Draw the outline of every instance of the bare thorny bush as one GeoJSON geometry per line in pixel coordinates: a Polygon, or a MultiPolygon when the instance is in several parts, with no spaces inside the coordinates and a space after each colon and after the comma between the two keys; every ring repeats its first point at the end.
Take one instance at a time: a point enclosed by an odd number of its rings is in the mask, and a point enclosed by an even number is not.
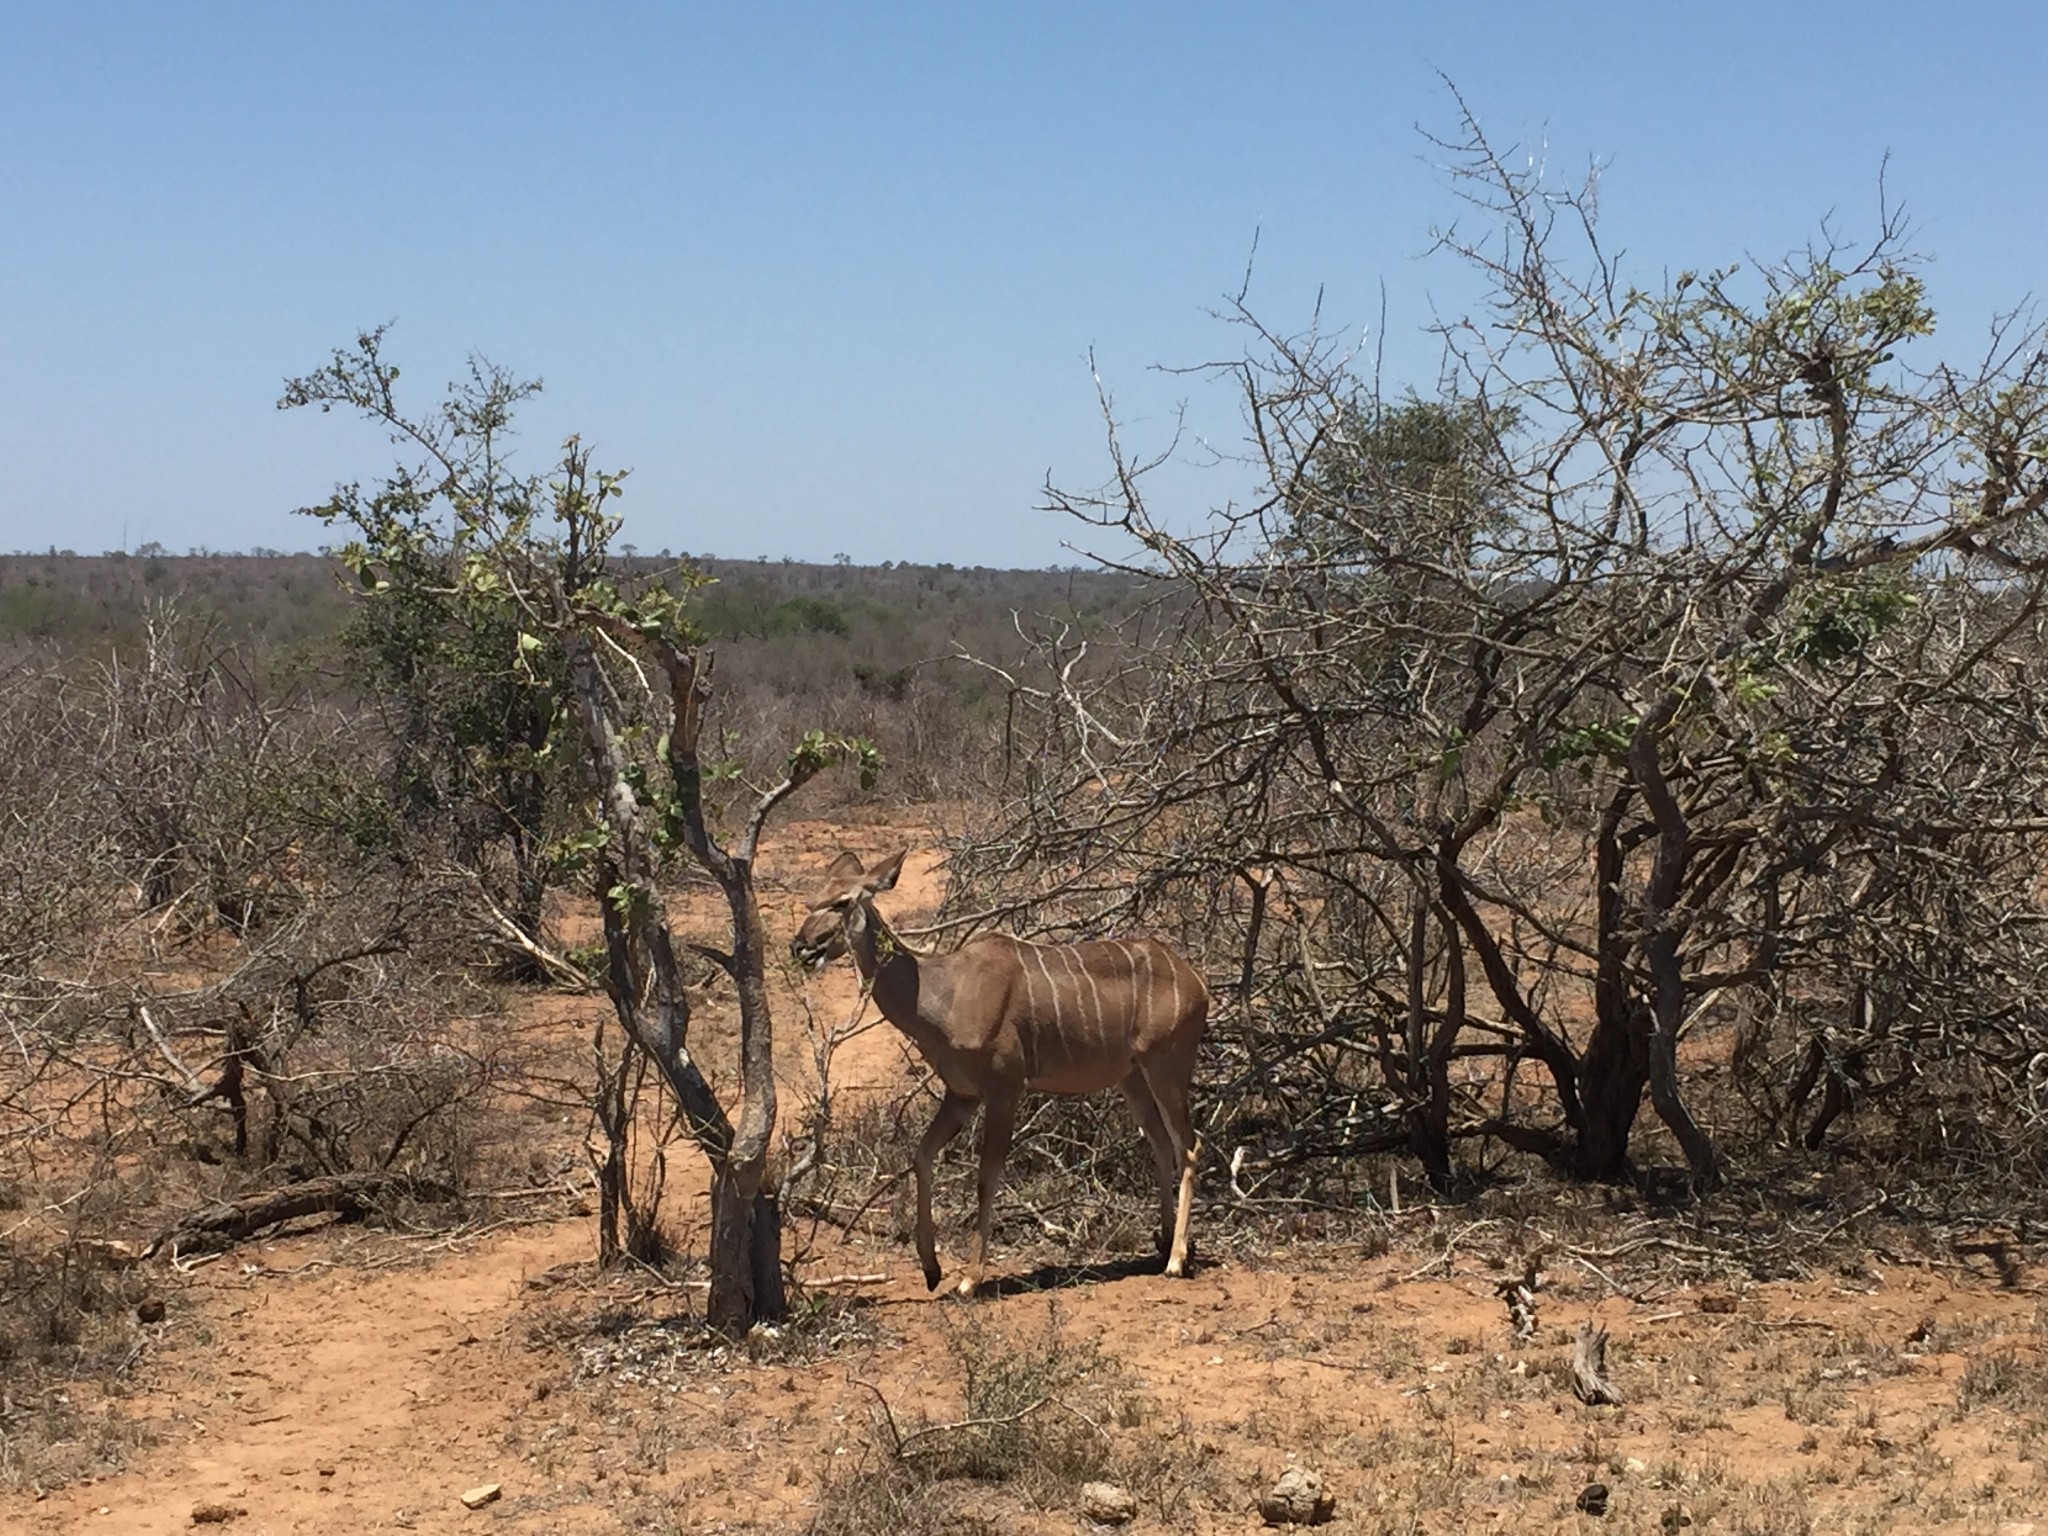
{"type": "Polygon", "coordinates": [[[1444,1189],[1521,1150],[1583,1177],[1634,1171],[1645,1092],[1698,1190],[1832,1133],[1913,1177],[2039,1189],[2048,1037],[2036,851],[2048,821],[2042,692],[2048,366],[2039,329],[2004,320],[1974,367],[1910,361],[1934,322],[1895,212],[1861,250],[1832,236],[1779,262],[1682,273],[1653,291],[1631,285],[1594,224],[1594,198],[1510,165],[1469,122],[1447,153],[1475,223],[1439,241],[1489,284],[1484,308],[1440,327],[1450,382],[1439,399],[1386,399],[1327,335],[1272,332],[1237,298],[1247,355],[1212,371],[1240,394],[1258,495],[1215,511],[1194,533],[1148,500],[1150,460],[1125,448],[1105,397],[1114,475],[1100,492],[1052,491],[1052,506],[1131,549],[1105,561],[1156,578],[1156,604],[1111,631],[1047,626],[1034,665],[1013,673],[1004,802],[956,851],[950,901],[955,922],[1023,921],[1060,936],[1152,928],[1201,955],[1219,1003],[1205,1103],[1240,1194],[1305,1164],[1339,1179],[1363,1152],[1411,1151],[1444,1189]]]}
{"type": "MultiPolygon", "coordinates": [[[[736,760],[759,761],[769,759],[778,746],[813,728],[874,741],[891,766],[886,792],[912,803],[961,797],[977,791],[982,753],[957,750],[962,741],[981,742],[989,729],[960,697],[931,683],[927,669],[908,667],[861,679],[850,689],[793,646],[760,656],[735,648],[720,660],[729,702],[722,718],[722,751],[736,760]]],[[[851,771],[826,776],[818,791],[829,798],[812,807],[842,812],[872,801],[851,771]]]]}
{"type": "Polygon", "coordinates": [[[810,1536],[1005,1528],[1012,1504],[990,1502],[989,1487],[1004,1486],[1015,1505],[1044,1512],[1071,1507],[1085,1481],[1108,1477],[1124,1483],[1169,1520],[1185,1515],[1184,1500],[1204,1474],[1185,1439],[1186,1427],[1150,1426],[1154,1405],[1138,1394],[1121,1362],[1064,1331],[1057,1310],[1049,1310],[1041,1327],[1013,1337],[972,1316],[945,1324],[949,1372],[957,1380],[933,1387],[946,1412],[935,1419],[931,1400],[897,1404],[870,1383],[870,1443],[857,1461],[828,1475],[810,1536]]]}
{"type": "MultiPolygon", "coordinates": [[[[460,883],[434,848],[407,843],[363,769],[368,757],[346,717],[305,700],[167,612],[155,615],[141,654],[23,668],[10,675],[0,774],[0,1010],[7,1064],[0,1078],[0,1351],[24,1392],[45,1373],[91,1373],[130,1353],[135,1325],[125,1310],[144,1282],[125,1266],[176,1217],[211,1203],[318,1176],[340,1180],[400,1211],[462,1193],[478,1160],[478,1098],[498,1073],[487,1018],[496,1002],[468,979],[478,957],[460,883]]],[[[34,1438],[19,1391],[0,1435],[34,1438]]]]}

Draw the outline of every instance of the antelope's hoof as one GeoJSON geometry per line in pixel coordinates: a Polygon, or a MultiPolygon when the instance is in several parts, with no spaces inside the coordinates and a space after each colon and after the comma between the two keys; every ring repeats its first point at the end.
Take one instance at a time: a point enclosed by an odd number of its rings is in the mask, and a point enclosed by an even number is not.
{"type": "Polygon", "coordinates": [[[1166,1277],[1178,1279],[1184,1277],[1186,1266],[1185,1260],[1177,1258],[1168,1258],[1163,1271],[1166,1277]]]}
{"type": "Polygon", "coordinates": [[[978,1277],[970,1274],[960,1279],[955,1288],[955,1294],[962,1299],[972,1298],[978,1288],[978,1277]]]}
{"type": "Polygon", "coordinates": [[[941,1280],[941,1270],[936,1261],[928,1261],[923,1266],[923,1274],[929,1291],[935,1292],[939,1287],[941,1280]]]}

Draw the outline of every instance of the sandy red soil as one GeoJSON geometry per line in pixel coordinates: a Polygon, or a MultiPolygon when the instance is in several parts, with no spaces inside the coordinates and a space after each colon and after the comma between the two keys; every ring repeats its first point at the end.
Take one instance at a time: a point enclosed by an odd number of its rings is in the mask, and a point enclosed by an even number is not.
{"type": "MultiPolygon", "coordinates": [[[[1308,1240],[1210,1257],[1187,1282],[1145,1273],[963,1303],[928,1301],[907,1245],[876,1235],[829,1242],[805,1263],[808,1280],[885,1275],[820,1289],[863,1297],[838,1345],[805,1364],[665,1344],[657,1320],[686,1312],[701,1292],[594,1274],[592,1219],[554,1207],[524,1223],[451,1239],[339,1227],[252,1245],[167,1283],[168,1317],[148,1327],[125,1412],[151,1432],[121,1472],[47,1493],[0,1496],[0,1531],[190,1532],[196,1513],[232,1512],[232,1533],[800,1529],[844,1468],[873,1463],[870,1411],[878,1393],[906,1421],[953,1411],[960,1319],[1012,1339],[1042,1335],[1053,1308],[1063,1336],[1100,1349],[1133,1410],[1110,1434],[1184,1470],[1154,1477],[1138,1529],[1257,1530],[1256,1497],[1291,1460],[1318,1469],[1339,1497],[1335,1530],[1661,1530],[2014,1532],[2048,1506],[2048,1482],[2037,1478],[2048,1399],[2036,1279],[1933,1253],[1896,1262],[1863,1253],[1815,1279],[1694,1286],[1675,1274],[1624,1279],[1633,1300],[1583,1264],[1554,1258],[1535,1340],[1516,1344],[1497,1293],[1509,1233],[1426,1208],[1402,1217],[1390,1251],[1308,1240]],[[1573,1328],[1590,1317],[1611,1329],[1622,1408],[1586,1408],[1564,1390],[1560,1369],[1573,1328]],[[1605,1522],[1574,1512],[1574,1496],[1595,1479],[1614,1490],[1605,1522]],[[639,1326],[608,1334],[590,1320],[629,1301],[639,1326]],[[458,1496],[494,1482],[503,1497],[474,1512],[458,1496]],[[1968,1372],[1976,1406],[1958,1408],[1968,1372]]],[[[835,1067],[842,1080],[884,1092],[912,1082],[913,1063],[886,1027],[854,1041],[835,1067]]],[[[771,890],[771,925],[793,928],[802,869],[821,866],[840,837],[796,827],[782,846],[809,850],[771,890]]],[[[986,1493],[993,1528],[1074,1531],[1076,1514],[986,1493]]],[[[906,915],[931,906],[935,860],[919,854],[893,907],[906,915]]],[[[1041,1241],[997,1256],[1013,1275],[1062,1257],[1041,1241]]],[[[818,987],[820,1012],[854,1004],[853,978],[841,972],[818,987]]],[[[886,828],[842,834],[867,857],[896,845],[886,828]]],[[[701,1174],[690,1169],[670,1200],[700,1212],[701,1174]]]]}

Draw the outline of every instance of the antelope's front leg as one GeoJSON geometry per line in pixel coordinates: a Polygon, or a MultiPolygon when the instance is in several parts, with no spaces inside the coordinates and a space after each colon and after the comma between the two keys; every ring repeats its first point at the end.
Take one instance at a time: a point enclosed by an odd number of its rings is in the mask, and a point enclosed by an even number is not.
{"type": "Polygon", "coordinates": [[[991,1096],[988,1100],[983,1129],[979,1174],[976,1242],[969,1268],[957,1287],[959,1296],[970,1297],[977,1290],[984,1276],[992,1230],[993,1205],[1013,1138],[1017,1107],[1016,1098],[991,1096]]]}
{"type": "Polygon", "coordinates": [[[913,1159],[917,1205],[915,1235],[917,1250],[928,1289],[937,1290],[942,1273],[937,1258],[931,1211],[931,1179],[934,1160],[968,1123],[976,1107],[976,1102],[955,1094],[949,1088],[913,1159]]]}

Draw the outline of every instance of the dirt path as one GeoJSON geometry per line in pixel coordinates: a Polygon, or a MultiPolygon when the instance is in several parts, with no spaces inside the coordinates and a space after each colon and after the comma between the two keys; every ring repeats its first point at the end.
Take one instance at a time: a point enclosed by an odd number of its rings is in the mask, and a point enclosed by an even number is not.
{"type": "MultiPolygon", "coordinates": [[[[428,1531],[474,1526],[481,1517],[459,1505],[462,1491],[497,1481],[508,1495],[488,1517],[501,1527],[516,1507],[549,1530],[615,1529],[614,1521],[532,1471],[532,1447],[522,1444],[534,1413],[535,1383],[559,1363],[538,1356],[525,1341],[529,1279],[555,1267],[588,1260],[594,1240],[589,1219],[578,1218],[486,1236],[437,1254],[370,1235],[339,1231],[240,1249],[175,1289],[167,1322],[156,1326],[135,1374],[152,1389],[130,1408],[153,1421],[157,1439],[127,1473],[65,1488],[39,1501],[0,1498],[0,1531],[190,1532],[195,1509],[243,1510],[225,1525],[235,1532],[309,1533],[397,1527],[428,1531]],[[391,1267],[363,1269],[365,1255],[381,1251],[391,1267]]],[[[883,827],[846,832],[820,823],[796,825],[779,843],[789,866],[762,898],[775,932],[794,931],[811,880],[843,845],[871,860],[903,844],[906,832],[883,827]]],[[[911,1082],[913,1069],[900,1037],[884,1026],[852,1039],[835,1060],[835,1079],[846,1090],[895,1091],[911,1082]]],[[[858,980],[841,965],[807,982],[809,1000],[821,1021],[843,1020],[859,1003],[858,980]]],[[[922,851],[909,862],[896,906],[911,919],[928,913],[938,901],[937,856],[922,851]]],[[[786,1078],[801,1089],[814,1081],[792,997],[780,1003],[786,1078]]],[[[702,1198],[701,1177],[685,1171],[669,1199],[680,1213],[702,1198]]],[[[538,1010],[568,1017],[588,1009],[542,999],[538,1010]]]]}
{"type": "Polygon", "coordinates": [[[431,1262],[364,1274],[339,1264],[289,1279],[270,1271],[316,1262],[307,1250],[328,1247],[320,1238],[275,1244],[231,1256],[177,1299],[145,1378],[163,1385],[143,1404],[160,1421],[162,1441],[136,1472],[63,1492],[23,1510],[31,1530],[191,1531],[195,1507],[214,1505],[247,1510],[234,1529],[283,1533],[365,1529],[409,1522],[420,1530],[440,1529],[466,1513],[454,1500],[463,1489],[503,1476],[495,1454],[507,1398],[527,1395],[515,1325],[523,1280],[589,1250],[588,1222],[572,1222],[487,1237],[431,1262]]]}

